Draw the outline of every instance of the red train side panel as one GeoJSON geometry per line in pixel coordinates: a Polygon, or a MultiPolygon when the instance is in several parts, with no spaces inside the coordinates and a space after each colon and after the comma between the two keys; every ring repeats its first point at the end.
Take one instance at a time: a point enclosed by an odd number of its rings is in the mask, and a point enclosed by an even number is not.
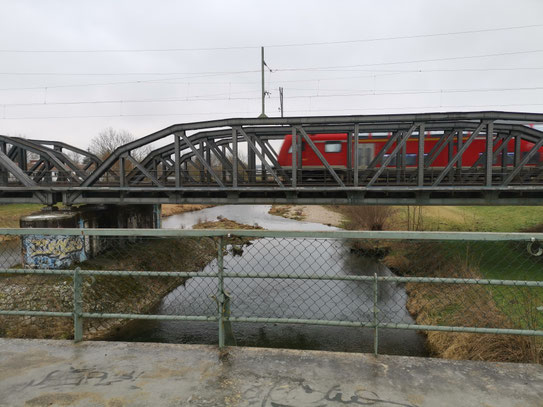
{"type": "MultiPolygon", "coordinates": [[[[342,134],[313,134],[309,136],[318,150],[332,167],[339,170],[347,168],[347,134],[342,134]]],[[[360,138],[357,152],[359,156],[359,163],[360,167],[366,167],[386,144],[388,137],[383,134],[379,135],[370,134],[360,138]]],[[[485,137],[475,139],[464,153],[462,159],[462,167],[471,167],[485,151],[486,146],[485,137]]],[[[324,166],[314,151],[308,146],[306,142],[302,141],[302,167],[308,170],[323,169],[324,166]]],[[[291,152],[292,140],[292,135],[285,135],[278,157],[278,162],[284,169],[292,169],[292,156],[291,152]]],[[[446,146],[431,164],[430,167],[445,167],[449,161],[449,154],[455,154],[458,150],[458,144],[454,143],[450,146],[446,146]]],[[[417,139],[407,140],[406,147],[406,167],[417,167],[418,143],[417,139]]],[[[514,164],[514,140],[510,139],[503,155],[499,154],[493,165],[502,165],[502,157],[504,157],[506,167],[514,164]]],[[[433,134],[429,131],[425,137],[424,154],[428,154],[440,139],[441,134],[433,134]]],[[[520,150],[522,159],[533,146],[533,143],[521,140],[520,150]]],[[[532,166],[542,162],[543,148],[532,157],[527,165],[532,166]]],[[[395,142],[386,153],[385,157],[393,151],[396,146],[395,142]]],[[[396,167],[395,157],[393,158],[387,167],[396,167]]],[[[462,138],[465,143],[468,139],[469,133],[462,138]]],[[[353,147],[353,163],[355,150],[353,147]]]]}

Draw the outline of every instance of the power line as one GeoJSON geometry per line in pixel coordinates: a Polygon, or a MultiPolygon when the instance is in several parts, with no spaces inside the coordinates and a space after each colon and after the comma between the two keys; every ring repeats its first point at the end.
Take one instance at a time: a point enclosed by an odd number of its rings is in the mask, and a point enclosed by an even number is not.
{"type": "MultiPolygon", "coordinates": [[[[543,24],[532,24],[528,25],[491,28],[438,33],[395,36],[360,39],[332,41],[282,44],[274,44],[264,45],[264,47],[269,48],[302,47],[312,46],[333,45],[374,42],[426,38],[447,36],[494,32],[534,28],[541,28],[543,24]]],[[[262,46],[241,46],[219,47],[179,48],[158,48],[136,49],[91,49],[87,50],[75,49],[70,50],[52,49],[47,50],[31,49],[0,49],[0,53],[57,53],[61,54],[72,53],[136,53],[159,52],[184,52],[207,51],[241,50],[254,49],[258,49],[262,46]]]]}
{"type": "MultiPolygon", "coordinates": [[[[164,117],[187,116],[231,115],[240,114],[247,114],[252,116],[256,113],[253,111],[232,111],[228,112],[210,112],[180,113],[154,114],[125,114],[103,115],[92,115],[54,116],[37,116],[15,117],[5,117],[0,120],[38,120],[61,119],[81,119],[104,118],[118,118],[125,117],[129,118],[140,117],[164,117]]],[[[413,109],[429,109],[460,108],[479,108],[484,107],[488,108],[497,107],[537,106],[543,106],[543,103],[520,103],[518,104],[492,104],[470,105],[437,105],[415,106],[412,105],[400,107],[394,107],[386,106],[382,107],[360,108],[328,109],[296,109],[290,110],[291,113],[322,112],[362,111],[391,110],[406,110],[413,113],[413,109]]]]}
{"type": "MultiPolygon", "coordinates": [[[[527,54],[543,52],[543,49],[519,51],[497,53],[437,58],[400,61],[393,61],[364,64],[347,65],[316,67],[288,68],[276,68],[273,72],[319,71],[323,71],[346,68],[352,68],[372,66],[406,64],[426,62],[431,62],[470,59],[527,54]]],[[[13,76],[125,76],[148,75],[153,75],[157,76],[162,75],[166,76],[173,75],[197,75],[201,77],[251,73],[260,72],[260,70],[245,70],[241,71],[228,71],[206,72],[143,72],[137,73],[133,72],[101,73],[97,73],[89,72],[85,73],[55,72],[0,72],[0,75],[13,76]]],[[[189,78],[179,78],[183,80],[189,78]]]]}
{"type": "Polygon", "coordinates": [[[261,72],[258,70],[246,70],[242,71],[228,71],[206,72],[127,72],[107,73],[85,72],[18,72],[0,72],[0,75],[19,76],[142,76],[146,75],[159,76],[184,75],[196,75],[209,76],[222,75],[239,74],[261,72]]]}
{"type": "MultiPolygon", "coordinates": [[[[70,105],[116,104],[149,103],[177,103],[182,102],[244,100],[259,100],[261,97],[217,97],[227,95],[230,93],[218,93],[220,94],[197,95],[181,98],[143,99],[128,99],[81,101],[49,102],[13,103],[0,103],[1,107],[47,106],[70,105]]],[[[323,98],[369,96],[396,95],[429,94],[464,93],[519,91],[534,91],[543,90],[543,86],[539,87],[476,88],[472,89],[426,89],[404,90],[356,90],[358,93],[321,94],[303,95],[290,95],[288,99],[323,98]]],[[[229,94],[236,94],[253,93],[253,91],[248,91],[244,92],[234,92],[229,94]]],[[[297,89],[304,90],[314,91],[316,89],[297,89]]],[[[272,98],[277,99],[274,95],[272,98]]]]}
{"type": "MultiPolygon", "coordinates": [[[[375,72],[374,75],[332,77],[324,77],[313,79],[300,79],[273,81],[268,83],[273,84],[325,81],[335,80],[364,78],[376,76],[387,76],[387,74],[380,74],[380,72],[399,74],[406,73],[420,73],[443,72],[480,72],[503,71],[518,71],[543,70],[543,67],[510,67],[508,68],[464,68],[442,69],[416,69],[402,70],[398,69],[390,70],[376,70],[372,69],[364,70],[340,70],[343,71],[369,72],[375,72]]],[[[169,84],[173,81],[188,79],[185,77],[179,78],[170,78],[143,80],[110,82],[86,83],[63,85],[44,85],[24,87],[20,87],[0,88],[0,91],[37,90],[64,88],[69,88],[99,86],[109,86],[131,84],[169,84]]],[[[188,85],[204,84],[205,85],[246,85],[260,83],[257,81],[245,81],[243,82],[177,82],[177,84],[188,85]]]]}
{"type": "Polygon", "coordinates": [[[403,64],[426,62],[448,61],[452,60],[469,59],[503,56],[537,53],[543,52],[543,49],[536,49],[538,50],[518,51],[499,53],[485,54],[466,56],[445,57],[441,58],[424,59],[405,61],[396,61],[362,64],[338,66],[320,67],[286,68],[281,68],[275,70],[277,71],[307,71],[330,70],[341,68],[351,68],[373,66],[403,64]]]}

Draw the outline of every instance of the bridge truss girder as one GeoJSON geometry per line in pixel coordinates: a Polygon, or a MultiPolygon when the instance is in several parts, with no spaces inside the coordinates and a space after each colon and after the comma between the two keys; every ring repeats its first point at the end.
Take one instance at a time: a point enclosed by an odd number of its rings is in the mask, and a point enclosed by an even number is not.
{"type": "MultiPolygon", "coordinates": [[[[26,193],[29,200],[44,193],[48,202],[81,203],[281,203],[386,204],[538,204],[543,202],[543,163],[529,164],[531,159],[543,145],[543,132],[530,127],[528,123],[543,124],[543,114],[492,112],[471,112],[467,113],[440,113],[358,116],[306,117],[267,119],[233,119],[175,125],[120,147],[102,163],[93,160],[94,168],[86,167],[81,174],[58,156],[53,142],[41,143],[53,146],[48,153],[66,166],[71,173],[70,187],[43,177],[33,178],[34,185],[19,177],[16,184],[2,190],[0,201],[18,200],[17,194],[26,193]],[[316,133],[347,133],[347,160],[344,170],[330,164],[309,136],[316,133]],[[388,141],[367,166],[362,166],[354,147],[369,133],[389,133],[388,141]],[[292,167],[282,168],[278,161],[278,147],[287,134],[293,134],[292,167]],[[463,164],[463,156],[475,140],[484,140],[484,148],[478,160],[468,167],[463,164]],[[302,159],[302,143],[318,157],[323,166],[318,170],[305,168],[302,159]],[[410,140],[417,143],[416,166],[407,165],[407,144],[410,140]],[[493,163],[508,152],[506,147],[512,139],[515,146],[513,163],[504,160],[499,167],[493,163]],[[152,145],[160,145],[139,162],[136,158],[135,150],[152,145]],[[427,132],[439,140],[430,151],[426,151],[424,139],[427,132]],[[447,164],[438,168],[434,165],[437,157],[447,152],[447,164]],[[520,152],[521,141],[532,143],[531,151],[520,152]]],[[[9,159],[17,165],[16,150],[9,159]]],[[[6,159],[0,155],[0,164],[6,159]]]]}

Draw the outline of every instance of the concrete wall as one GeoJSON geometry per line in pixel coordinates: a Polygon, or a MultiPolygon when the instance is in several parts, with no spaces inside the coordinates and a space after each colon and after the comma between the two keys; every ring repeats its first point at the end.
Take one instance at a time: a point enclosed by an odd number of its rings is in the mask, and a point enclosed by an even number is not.
{"type": "MultiPolygon", "coordinates": [[[[20,228],[153,228],[160,227],[160,210],[154,205],[86,205],[70,211],[60,211],[40,212],[20,218],[20,228]]],[[[24,267],[31,268],[43,268],[54,269],[70,267],[75,263],[81,262],[100,253],[113,245],[122,245],[127,238],[123,237],[111,238],[56,235],[27,235],[22,238],[22,254],[24,267]]]]}

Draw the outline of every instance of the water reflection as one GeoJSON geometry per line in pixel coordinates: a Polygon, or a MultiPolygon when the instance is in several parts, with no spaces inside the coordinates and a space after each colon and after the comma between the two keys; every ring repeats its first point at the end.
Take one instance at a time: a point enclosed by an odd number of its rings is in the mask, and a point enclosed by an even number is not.
{"type": "MultiPolygon", "coordinates": [[[[231,296],[232,316],[246,317],[293,318],[368,322],[373,320],[373,281],[365,281],[270,279],[239,279],[225,278],[225,289],[231,296]]],[[[284,273],[306,276],[322,275],[339,276],[351,275],[384,276],[393,274],[380,263],[351,252],[348,246],[342,240],[290,239],[266,239],[254,239],[250,246],[244,246],[242,256],[226,255],[224,259],[225,270],[229,272],[248,272],[261,274],[284,273]]],[[[360,328],[273,324],[235,323],[233,327],[238,346],[251,346],[360,352],[371,352],[373,348],[373,329],[360,328]]],[[[218,323],[166,321],[136,321],[119,339],[137,341],[152,341],[178,343],[218,344],[218,323]]],[[[296,221],[268,215],[269,206],[226,206],[211,208],[194,213],[175,215],[164,221],[163,227],[190,227],[200,220],[214,220],[218,215],[245,223],[252,219],[263,227],[296,230],[331,230],[323,225],[296,221]]],[[[212,297],[218,291],[215,279],[192,278],[165,297],[156,311],[161,314],[188,315],[216,315],[217,306],[212,297]]],[[[403,286],[393,283],[379,283],[378,296],[379,321],[413,323],[405,307],[407,296],[403,286]]],[[[384,353],[408,355],[426,355],[422,335],[412,331],[383,330],[379,331],[379,350],[384,353]]],[[[213,272],[218,265],[213,261],[203,270],[213,272]]]]}

